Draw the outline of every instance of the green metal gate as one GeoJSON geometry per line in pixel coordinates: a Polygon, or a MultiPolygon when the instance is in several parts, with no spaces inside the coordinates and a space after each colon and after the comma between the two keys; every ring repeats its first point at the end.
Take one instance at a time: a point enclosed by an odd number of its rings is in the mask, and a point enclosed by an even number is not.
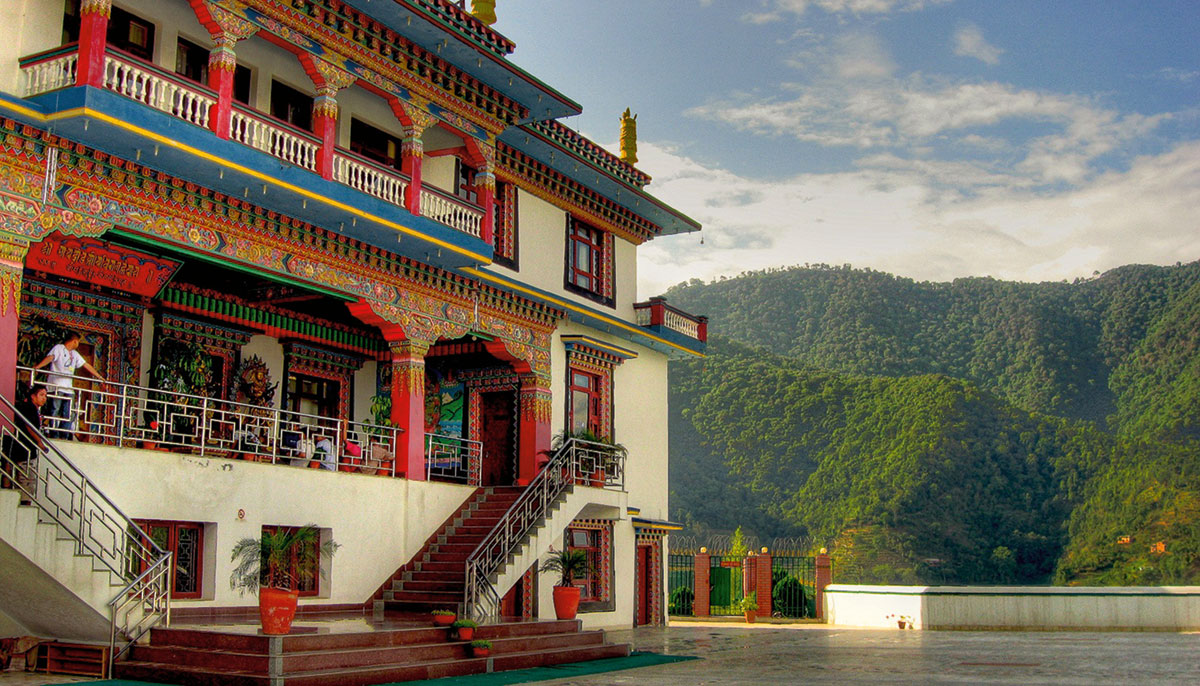
{"type": "Polygon", "coordinates": [[[742,615],[740,604],[743,597],[743,559],[735,556],[723,556],[713,555],[710,559],[710,614],[715,616],[720,615],[742,615]]]}
{"type": "Polygon", "coordinates": [[[774,616],[792,618],[815,617],[815,558],[808,556],[775,554],[772,558],[772,608],[774,616]]]}

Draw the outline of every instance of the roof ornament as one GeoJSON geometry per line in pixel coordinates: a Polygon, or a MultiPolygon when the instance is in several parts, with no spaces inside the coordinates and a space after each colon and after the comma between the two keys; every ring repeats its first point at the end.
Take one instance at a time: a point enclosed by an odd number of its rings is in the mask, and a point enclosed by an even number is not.
{"type": "Polygon", "coordinates": [[[630,108],[627,108],[622,115],[621,119],[620,138],[620,159],[630,165],[636,164],[638,160],[637,155],[637,114],[631,116],[630,108]]]}
{"type": "Polygon", "coordinates": [[[477,19],[483,23],[490,26],[496,23],[497,19],[495,11],[496,0],[472,0],[472,4],[471,14],[477,19]]]}

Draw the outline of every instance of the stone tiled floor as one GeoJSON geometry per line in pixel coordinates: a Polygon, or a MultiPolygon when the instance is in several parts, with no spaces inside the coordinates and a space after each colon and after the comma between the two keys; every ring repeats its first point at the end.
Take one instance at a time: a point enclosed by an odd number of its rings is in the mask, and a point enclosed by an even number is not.
{"type": "MultiPolygon", "coordinates": [[[[1200,684],[1200,633],[983,632],[937,632],[857,629],[819,625],[746,625],[723,623],[679,623],[669,629],[651,628],[609,633],[610,642],[632,642],[636,649],[699,656],[703,659],[632,670],[541,682],[550,685],[632,685],[642,686],[834,684],[988,684],[993,685],[1200,684]]],[[[0,674],[0,686],[34,686],[80,682],[86,679],[9,672],[0,674]]]]}

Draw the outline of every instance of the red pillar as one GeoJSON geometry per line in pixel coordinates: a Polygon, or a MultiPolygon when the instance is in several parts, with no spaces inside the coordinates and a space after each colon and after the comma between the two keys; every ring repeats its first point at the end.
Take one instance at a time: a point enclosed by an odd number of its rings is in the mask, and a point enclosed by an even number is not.
{"type": "Polygon", "coordinates": [[[700,552],[694,556],[694,593],[693,614],[697,617],[710,617],[710,567],[711,561],[710,556],[703,547],[700,552]]]}
{"type": "Polygon", "coordinates": [[[755,587],[758,609],[756,613],[758,617],[771,617],[773,613],[772,600],[772,556],[766,551],[753,558],[756,567],[755,580],[755,587]]]}
{"type": "Polygon", "coordinates": [[[318,174],[323,178],[330,180],[333,176],[333,168],[334,156],[337,140],[338,107],[334,95],[328,92],[320,92],[314,100],[313,113],[313,125],[314,133],[323,141],[317,155],[316,166],[318,174]]]}
{"type": "Polygon", "coordinates": [[[405,430],[400,436],[396,452],[396,475],[402,475],[411,480],[426,480],[424,459],[425,417],[425,367],[424,356],[428,349],[428,344],[412,341],[403,341],[391,344],[392,358],[392,423],[405,430]]]}
{"type": "MultiPolygon", "coordinates": [[[[14,404],[18,398],[16,391],[16,374],[20,295],[24,264],[24,258],[28,249],[28,243],[20,239],[6,237],[0,239],[0,393],[14,404]]],[[[10,413],[4,408],[5,415],[10,413]]]]}
{"type": "Polygon", "coordinates": [[[420,201],[422,183],[421,174],[423,159],[423,142],[421,138],[421,129],[417,127],[406,127],[406,134],[401,143],[402,167],[401,172],[409,177],[409,182],[406,189],[405,206],[408,211],[415,216],[421,216],[420,201]]]}
{"type": "Polygon", "coordinates": [[[816,587],[815,591],[816,615],[817,619],[824,619],[825,617],[823,604],[825,588],[832,583],[832,568],[830,556],[824,551],[817,555],[815,563],[815,583],[816,587]]]}
{"type": "Polygon", "coordinates": [[[111,11],[111,0],[83,0],[80,10],[80,27],[76,85],[86,85],[96,87],[103,87],[104,75],[104,66],[107,28],[111,11]]]}
{"type": "Polygon", "coordinates": [[[496,186],[494,173],[486,171],[477,175],[477,189],[483,210],[483,215],[481,223],[481,239],[490,246],[493,242],[495,218],[495,200],[496,186]]]}
{"type": "Polygon", "coordinates": [[[551,444],[550,416],[551,412],[551,397],[548,380],[541,376],[530,374],[521,378],[518,465],[517,482],[521,485],[528,485],[537,474],[551,444]]]}
{"type": "Polygon", "coordinates": [[[235,40],[222,37],[217,39],[219,45],[210,52],[208,86],[218,94],[217,102],[211,106],[209,116],[209,127],[219,138],[226,139],[230,138],[234,80],[236,65],[236,55],[233,49],[235,40]]]}

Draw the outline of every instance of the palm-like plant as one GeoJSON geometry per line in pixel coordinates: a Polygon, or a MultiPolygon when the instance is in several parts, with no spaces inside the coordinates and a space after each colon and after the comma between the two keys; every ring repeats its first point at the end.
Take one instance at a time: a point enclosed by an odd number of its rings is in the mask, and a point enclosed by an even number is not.
{"type": "Polygon", "coordinates": [[[586,575],[590,570],[590,565],[585,551],[576,549],[566,549],[559,551],[551,549],[550,556],[542,565],[542,573],[556,572],[560,574],[560,581],[556,586],[571,587],[575,578],[586,575]]]}
{"type": "Polygon", "coordinates": [[[320,531],[313,523],[297,528],[279,528],[273,531],[264,531],[259,538],[247,537],[237,542],[233,549],[231,558],[236,564],[230,578],[230,586],[242,594],[257,594],[259,587],[267,587],[287,590],[297,587],[300,581],[311,579],[320,571],[320,560],[322,556],[332,556],[340,546],[331,540],[320,544],[320,531]]]}

